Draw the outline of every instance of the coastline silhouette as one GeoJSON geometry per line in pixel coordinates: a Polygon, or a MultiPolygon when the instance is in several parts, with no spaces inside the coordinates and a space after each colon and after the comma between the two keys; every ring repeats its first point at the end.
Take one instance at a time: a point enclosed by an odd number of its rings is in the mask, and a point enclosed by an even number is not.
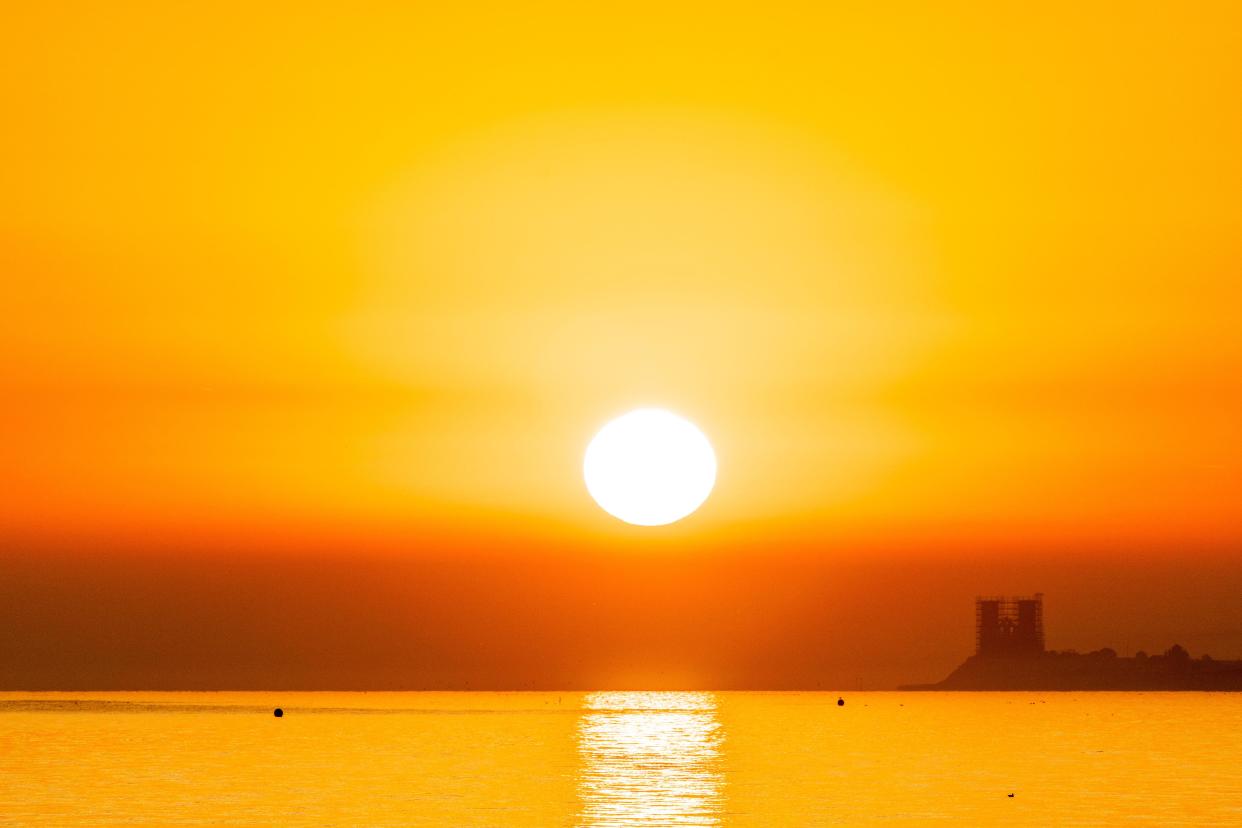
{"type": "Polygon", "coordinates": [[[900,685],[898,690],[967,690],[990,691],[1000,690],[1199,691],[1242,691],[1242,660],[1217,660],[1205,654],[1196,659],[1178,643],[1156,656],[1139,651],[1132,657],[1122,657],[1109,647],[1083,654],[1073,650],[1053,651],[1044,649],[1043,594],[1026,597],[976,597],[976,652],[938,683],[900,685]]]}

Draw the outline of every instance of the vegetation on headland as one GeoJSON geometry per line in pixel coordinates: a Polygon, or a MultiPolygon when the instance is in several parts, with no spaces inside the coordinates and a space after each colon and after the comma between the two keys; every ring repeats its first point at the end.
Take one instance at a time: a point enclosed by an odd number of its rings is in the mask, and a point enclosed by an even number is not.
{"type": "Polygon", "coordinates": [[[1119,657],[1113,649],[1105,648],[1084,654],[1073,651],[1051,651],[1025,656],[971,656],[942,681],[934,684],[907,685],[899,688],[905,690],[1191,690],[1242,691],[1242,660],[1216,660],[1206,654],[1196,659],[1182,646],[1176,644],[1161,654],[1152,656],[1140,650],[1134,657],[1119,657]]]}

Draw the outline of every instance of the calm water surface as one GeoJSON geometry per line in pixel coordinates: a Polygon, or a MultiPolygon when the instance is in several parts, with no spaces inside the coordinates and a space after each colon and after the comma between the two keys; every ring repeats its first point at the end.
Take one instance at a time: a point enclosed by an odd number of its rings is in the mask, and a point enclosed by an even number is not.
{"type": "Polygon", "coordinates": [[[1242,825],[1242,694],[1016,693],[849,693],[840,708],[833,693],[591,693],[0,693],[0,825],[235,824],[503,826],[730,826],[904,824],[1100,825],[1114,823],[1158,825],[1242,825]],[[287,712],[281,720],[271,715],[277,704],[287,712]]]}

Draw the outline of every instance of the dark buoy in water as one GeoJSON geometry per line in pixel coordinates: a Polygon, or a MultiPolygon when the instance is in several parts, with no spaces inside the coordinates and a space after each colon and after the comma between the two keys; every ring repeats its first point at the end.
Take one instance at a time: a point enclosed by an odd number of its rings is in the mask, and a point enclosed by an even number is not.
{"type": "Polygon", "coordinates": [[[843,706],[846,704],[845,703],[843,698],[839,697],[837,701],[837,705],[839,706],[843,706]]]}
{"type": "Polygon", "coordinates": [[[278,718],[283,717],[284,714],[283,709],[278,707],[274,709],[273,715],[278,718]]]}

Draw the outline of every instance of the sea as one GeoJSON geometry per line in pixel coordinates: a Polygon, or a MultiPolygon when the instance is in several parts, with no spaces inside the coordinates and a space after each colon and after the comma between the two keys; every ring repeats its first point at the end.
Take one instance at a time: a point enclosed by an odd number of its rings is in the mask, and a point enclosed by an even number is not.
{"type": "Polygon", "coordinates": [[[0,825],[597,826],[1033,825],[1242,825],[1242,694],[1188,693],[604,692],[441,693],[161,692],[91,693],[0,693],[0,825]]]}

